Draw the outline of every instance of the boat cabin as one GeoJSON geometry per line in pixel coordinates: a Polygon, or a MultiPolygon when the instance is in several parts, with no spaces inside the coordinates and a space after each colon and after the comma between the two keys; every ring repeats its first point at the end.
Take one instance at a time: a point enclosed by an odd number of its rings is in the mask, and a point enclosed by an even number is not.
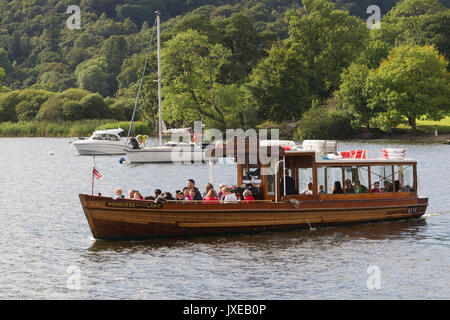
{"type": "MultiPolygon", "coordinates": [[[[376,159],[330,159],[319,152],[312,150],[293,149],[287,150],[280,147],[278,151],[279,157],[275,166],[262,165],[259,158],[257,162],[250,163],[247,158],[237,164],[237,186],[250,185],[259,192],[258,200],[285,201],[296,199],[300,201],[334,199],[351,200],[377,198],[387,198],[411,196],[417,196],[417,177],[416,160],[407,158],[400,160],[386,159],[382,158],[376,159]]],[[[248,154],[249,149],[247,144],[245,148],[239,148],[235,145],[235,159],[242,153],[248,154]]],[[[270,155],[270,149],[265,152],[270,155]]],[[[259,153],[260,149],[266,146],[257,148],[259,153]]]]}
{"type": "Polygon", "coordinates": [[[90,138],[90,140],[95,140],[114,141],[121,141],[121,138],[119,134],[124,131],[121,129],[114,129],[110,130],[103,130],[95,131],[90,138]]]}

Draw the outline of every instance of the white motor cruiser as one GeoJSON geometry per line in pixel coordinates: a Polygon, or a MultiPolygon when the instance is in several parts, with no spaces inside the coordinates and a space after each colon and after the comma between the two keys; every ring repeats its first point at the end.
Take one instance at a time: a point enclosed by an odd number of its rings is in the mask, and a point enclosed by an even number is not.
{"type": "Polygon", "coordinates": [[[125,154],[126,144],[121,138],[119,134],[125,130],[119,128],[118,129],[104,130],[99,130],[94,132],[90,138],[86,139],[81,138],[78,140],[72,143],[80,155],[112,155],[125,154]]]}

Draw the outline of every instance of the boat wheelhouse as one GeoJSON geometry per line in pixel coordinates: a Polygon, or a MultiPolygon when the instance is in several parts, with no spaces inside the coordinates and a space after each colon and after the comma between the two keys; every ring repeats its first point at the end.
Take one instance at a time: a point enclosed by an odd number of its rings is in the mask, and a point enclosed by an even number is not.
{"type": "MultiPolygon", "coordinates": [[[[264,147],[257,143],[254,150],[246,143],[243,149],[235,143],[232,152],[237,160],[242,155],[244,160],[237,163],[237,186],[250,186],[256,200],[249,203],[238,202],[226,203],[202,203],[202,201],[168,201],[164,203],[153,203],[153,201],[120,199],[83,195],[79,196],[92,232],[95,238],[138,238],[243,232],[297,228],[307,228],[327,225],[361,223],[414,218],[420,218],[425,212],[429,199],[417,196],[417,161],[413,159],[392,160],[388,159],[330,159],[313,150],[290,150],[280,147],[264,147]],[[264,164],[260,156],[262,149],[264,154],[270,157],[276,156],[276,163],[264,164]],[[336,184],[341,184],[341,189],[336,189],[336,184]],[[254,158],[250,156],[253,150],[254,158]]],[[[210,151],[210,156],[230,156],[225,144],[220,148],[215,148],[210,151]]]]}

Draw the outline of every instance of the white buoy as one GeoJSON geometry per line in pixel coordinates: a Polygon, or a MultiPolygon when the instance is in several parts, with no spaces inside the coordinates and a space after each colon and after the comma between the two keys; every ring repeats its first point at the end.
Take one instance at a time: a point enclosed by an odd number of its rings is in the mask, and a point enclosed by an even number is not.
{"type": "Polygon", "coordinates": [[[56,154],[52,151],[50,151],[49,154],[50,156],[54,156],[56,154]]]}

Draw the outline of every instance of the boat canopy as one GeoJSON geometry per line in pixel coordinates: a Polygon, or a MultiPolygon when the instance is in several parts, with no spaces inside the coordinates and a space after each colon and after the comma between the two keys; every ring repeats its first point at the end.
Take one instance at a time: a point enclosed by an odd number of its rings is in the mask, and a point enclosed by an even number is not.
{"type": "Polygon", "coordinates": [[[106,134],[114,134],[118,135],[125,130],[122,129],[120,128],[116,129],[99,130],[94,132],[93,135],[106,134]]]}

